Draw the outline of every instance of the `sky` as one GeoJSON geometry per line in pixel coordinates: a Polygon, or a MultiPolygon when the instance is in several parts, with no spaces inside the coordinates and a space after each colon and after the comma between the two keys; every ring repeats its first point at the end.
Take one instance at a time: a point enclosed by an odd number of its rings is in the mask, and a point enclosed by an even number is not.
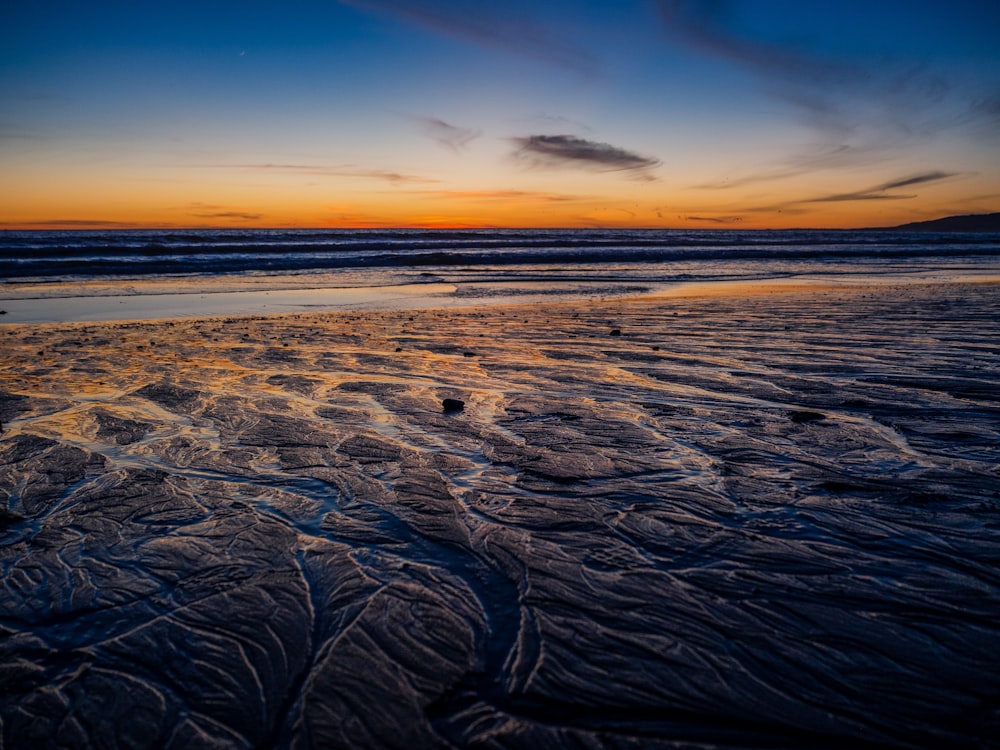
{"type": "Polygon", "coordinates": [[[1000,3],[989,1],[815,0],[284,0],[280,2],[206,0],[62,2],[37,0],[5,6],[0,54],[0,228],[175,227],[605,227],[748,228],[888,226],[948,215],[1000,211],[1000,3]]]}

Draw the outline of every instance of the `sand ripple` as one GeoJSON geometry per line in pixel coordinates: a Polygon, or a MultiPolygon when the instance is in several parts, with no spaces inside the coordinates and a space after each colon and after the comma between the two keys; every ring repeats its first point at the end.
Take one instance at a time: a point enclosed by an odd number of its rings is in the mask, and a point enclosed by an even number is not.
{"type": "Polygon", "coordinates": [[[6,747],[360,747],[991,747],[1000,734],[1000,286],[949,286],[705,299],[0,329],[0,566],[0,717],[6,747]],[[444,413],[443,398],[462,399],[462,411],[444,413]]]}

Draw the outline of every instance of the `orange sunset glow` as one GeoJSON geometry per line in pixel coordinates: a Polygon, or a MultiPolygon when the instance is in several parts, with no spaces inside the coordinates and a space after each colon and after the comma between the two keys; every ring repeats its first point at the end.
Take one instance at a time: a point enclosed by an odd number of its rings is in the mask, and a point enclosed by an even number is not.
{"type": "Polygon", "coordinates": [[[995,211],[1000,193],[996,11],[961,2],[944,14],[921,9],[894,16],[894,4],[848,3],[832,16],[819,7],[797,6],[769,14],[713,13],[697,3],[576,4],[568,24],[552,9],[510,8],[502,19],[485,6],[471,16],[454,0],[425,8],[387,0],[307,5],[299,24],[261,8],[220,27],[201,20],[185,3],[168,15],[128,12],[112,18],[70,9],[54,17],[24,8],[8,17],[9,41],[1,63],[0,226],[7,229],[114,227],[549,227],[749,228],[886,226],[952,214],[995,211]]]}

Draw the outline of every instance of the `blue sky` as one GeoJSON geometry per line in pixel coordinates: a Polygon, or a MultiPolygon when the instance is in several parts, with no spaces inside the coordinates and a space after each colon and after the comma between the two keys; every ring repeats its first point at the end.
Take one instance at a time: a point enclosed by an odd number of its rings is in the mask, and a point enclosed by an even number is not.
{"type": "Polygon", "coordinates": [[[0,221],[6,226],[78,225],[529,226],[856,226],[899,223],[953,213],[999,210],[1000,183],[1000,8],[996,2],[746,2],[667,0],[522,2],[381,0],[74,4],[42,1],[5,9],[5,42],[0,52],[0,171],[9,176],[0,192],[0,221]]]}

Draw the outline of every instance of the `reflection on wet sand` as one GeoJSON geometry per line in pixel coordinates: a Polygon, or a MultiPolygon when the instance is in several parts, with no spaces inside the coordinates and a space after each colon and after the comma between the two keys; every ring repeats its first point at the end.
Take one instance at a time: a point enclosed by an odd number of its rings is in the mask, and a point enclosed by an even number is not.
{"type": "Polygon", "coordinates": [[[0,505],[2,732],[9,747],[697,747],[987,746],[1000,732],[1000,544],[996,534],[1000,495],[1000,286],[956,284],[532,306],[0,328],[0,505]]]}

